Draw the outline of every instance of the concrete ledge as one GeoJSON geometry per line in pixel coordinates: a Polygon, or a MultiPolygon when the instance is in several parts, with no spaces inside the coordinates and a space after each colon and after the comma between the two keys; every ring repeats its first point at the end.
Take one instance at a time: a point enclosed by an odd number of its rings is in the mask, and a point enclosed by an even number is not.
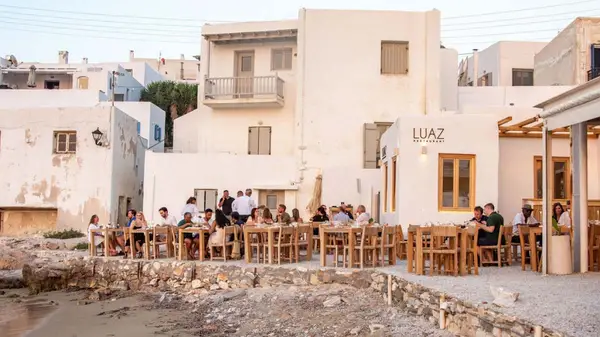
{"type": "MultiPolygon", "coordinates": [[[[386,273],[369,269],[359,270],[294,267],[289,265],[280,267],[272,266],[247,267],[230,264],[212,264],[167,260],[155,261],[91,258],[67,260],[60,264],[26,264],[23,269],[24,282],[32,293],[64,289],[69,287],[86,288],[106,287],[126,290],[151,291],[173,291],[210,290],[263,287],[295,284],[301,286],[334,283],[350,285],[358,289],[371,288],[382,294],[382,305],[386,305],[390,299],[392,304],[416,315],[424,317],[439,326],[440,310],[443,306],[446,313],[446,329],[455,334],[463,336],[502,337],[519,337],[532,336],[536,325],[527,321],[468,303],[386,273]]],[[[549,329],[543,329],[543,336],[559,337],[568,335],[549,329]]]]}

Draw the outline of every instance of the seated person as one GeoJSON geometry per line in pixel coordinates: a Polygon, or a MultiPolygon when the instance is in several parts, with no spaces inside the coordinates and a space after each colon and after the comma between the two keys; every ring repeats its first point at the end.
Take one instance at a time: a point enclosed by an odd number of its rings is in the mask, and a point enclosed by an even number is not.
{"type": "MultiPolygon", "coordinates": [[[[497,245],[501,227],[504,225],[504,219],[500,214],[496,212],[493,204],[487,203],[484,208],[487,216],[487,220],[485,224],[481,224],[480,228],[485,235],[478,237],[478,246],[493,246],[497,245]]],[[[504,241],[504,237],[502,237],[502,241],[504,241]]]]}
{"type": "MultiPolygon", "coordinates": [[[[112,242],[109,240],[105,240],[105,236],[103,234],[96,232],[94,235],[94,243],[96,247],[104,248],[102,247],[106,244],[108,244],[109,250],[109,254],[114,257],[117,253],[112,242]]],[[[91,244],[92,235],[91,230],[95,230],[100,229],[99,222],[99,217],[95,214],[91,217],[88,229],[88,240],[91,244]]],[[[100,251],[99,254],[103,254],[100,251]]]]}
{"type": "Polygon", "coordinates": [[[520,243],[520,239],[519,235],[518,226],[523,225],[539,225],[539,221],[532,216],[533,209],[531,205],[525,204],[522,208],[522,212],[516,214],[513,220],[513,232],[511,242],[514,243],[520,243]]]}
{"type": "MultiPolygon", "coordinates": [[[[195,251],[198,244],[198,235],[193,233],[183,233],[184,237],[184,242],[187,252],[189,259],[193,260],[195,251]]],[[[183,219],[178,223],[178,227],[184,229],[193,226],[192,217],[192,212],[186,212],[183,219]]]]}
{"type": "Polygon", "coordinates": [[[560,226],[565,226],[569,228],[571,227],[571,220],[568,212],[565,210],[561,204],[557,202],[553,206],[553,219],[558,222],[556,223],[560,226]]]}
{"type": "MultiPolygon", "coordinates": [[[[470,222],[474,222],[480,225],[486,225],[488,217],[482,213],[484,213],[484,209],[480,206],[476,206],[473,212],[474,216],[470,221],[470,222]]],[[[487,232],[480,228],[479,231],[478,237],[485,237],[487,232]]]]}
{"type": "MultiPolygon", "coordinates": [[[[315,215],[309,220],[312,222],[317,222],[315,223],[325,222],[329,221],[329,217],[327,216],[327,212],[325,207],[324,206],[320,206],[317,210],[315,215]]],[[[320,228],[316,227],[313,230],[313,235],[318,237],[319,233],[319,229],[320,228]]]]}
{"type": "Polygon", "coordinates": [[[224,238],[225,232],[225,227],[231,225],[229,220],[220,209],[217,209],[215,215],[215,219],[212,223],[209,231],[210,237],[209,235],[208,246],[209,252],[211,247],[222,247],[223,240],[230,241],[230,237],[224,238]]]}

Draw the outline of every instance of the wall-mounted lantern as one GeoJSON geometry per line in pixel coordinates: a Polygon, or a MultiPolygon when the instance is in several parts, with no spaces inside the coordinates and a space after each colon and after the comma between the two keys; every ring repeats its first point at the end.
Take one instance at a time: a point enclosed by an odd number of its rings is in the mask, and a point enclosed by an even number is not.
{"type": "Polygon", "coordinates": [[[99,129],[98,127],[97,129],[92,132],[92,134],[94,141],[97,146],[102,146],[102,142],[101,141],[103,134],[99,129]]]}

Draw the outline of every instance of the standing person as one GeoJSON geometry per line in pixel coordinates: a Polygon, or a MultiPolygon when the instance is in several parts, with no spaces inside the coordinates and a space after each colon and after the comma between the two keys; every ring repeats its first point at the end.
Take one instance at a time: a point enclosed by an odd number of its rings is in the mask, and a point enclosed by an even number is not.
{"type": "Polygon", "coordinates": [[[192,218],[198,218],[200,213],[199,210],[196,205],[197,201],[196,197],[191,197],[187,199],[186,204],[183,208],[180,215],[184,216],[188,212],[192,214],[192,218]]]}
{"type": "Polygon", "coordinates": [[[160,225],[163,226],[177,226],[177,222],[176,218],[172,215],[170,215],[167,208],[166,207],[162,207],[159,209],[159,213],[161,217],[160,220],[160,225]]]}
{"type": "Polygon", "coordinates": [[[218,206],[222,211],[225,216],[229,218],[232,212],[233,212],[232,207],[233,203],[235,199],[229,196],[229,192],[228,190],[224,190],[222,198],[220,198],[218,205],[218,206]]]}
{"type": "Polygon", "coordinates": [[[258,207],[257,206],[256,202],[252,197],[252,189],[248,188],[245,191],[245,195],[248,197],[249,201],[249,207],[250,209],[258,207]]]}
{"type": "Polygon", "coordinates": [[[286,224],[286,225],[291,223],[291,219],[290,215],[286,212],[286,207],[284,204],[280,204],[278,207],[277,222],[281,224],[286,224]]]}
{"type": "Polygon", "coordinates": [[[245,223],[250,215],[252,209],[256,207],[255,202],[251,199],[249,195],[251,195],[251,190],[247,189],[245,196],[240,190],[238,193],[238,198],[234,201],[233,206],[233,211],[238,212],[240,216],[240,220],[241,220],[245,223]]]}

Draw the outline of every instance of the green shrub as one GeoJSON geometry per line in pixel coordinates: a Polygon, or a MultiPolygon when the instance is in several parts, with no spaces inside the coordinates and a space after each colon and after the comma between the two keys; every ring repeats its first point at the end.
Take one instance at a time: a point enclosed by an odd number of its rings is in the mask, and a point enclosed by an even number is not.
{"type": "Polygon", "coordinates": [[[74,248],[76,250],[87,250],[89,246],[87,242],[81,242],[77,244],[74,248]]]}
{"type": "Polygon", "coordinates": [[[43,234],[44,238],[53,239],[67,239],[85,237],[86,235],[80,231],[72,229],[67,229],[69,230],[55,231],[47,232],[43,234]]]}

